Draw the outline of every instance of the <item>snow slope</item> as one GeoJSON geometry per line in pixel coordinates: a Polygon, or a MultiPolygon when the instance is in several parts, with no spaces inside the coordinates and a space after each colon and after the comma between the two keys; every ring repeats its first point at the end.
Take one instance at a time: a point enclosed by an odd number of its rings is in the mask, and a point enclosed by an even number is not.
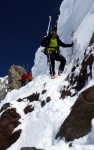
{"type": "MultiPolygon", "coordinates": [[[[64,85],[69,85],[68,81],[65,80],[72,67],[75,63],[76,59],[79,58],[82,63],[83,58],[83,54],[86,48],[90,41],[92,35],[94,31],[94,0],[64,0],[61,5],[60,10],[60,14],[58,22],[58,33],[62,41],[66,43],[71,43],[72,39],[71,34],[74,30],[73,43],[74,41],[73,54],[72,53],[72,48],[60,48],[62,56],[63,54],[67,60],[67,63],[63,75],[58,78],[52,80],[49,76],[49,69],[48,69],[46,57],[41,51],[44,48],[40,47],[37,51],[35,57],[35,63],[32,69],[34,80],[24,87],[19,90],[14,90],[8,93],[7,95],[0,105],[0,109],[4,103],[8,102],[12,103],[12,107],[16,107],[17,111],[21,116],[20,122],[22,123],[15,129],[23,129],[20,138],[9,148],[6,150],[20,150],[21,147],[33,147],[40,148],[46,150],[94,150],[94,120],[92,120],[92,131],[86,136],[79,139],[74,140],[72,148],[68,146],[70,144],[65,142],[64,138],[55,140],[56,135],[59,130],[60,126],[68,115],[70,113],[71,107],[75,102],[79,94],[73,97],[66,97],[64,100],[60,99],[60,91],[63,90],[64,85]],[[40,93],[39,99],[41,101],[35,101],[30,103],[36,109],[32,113],[24,114],[23,110],[29,103],[27,99],[25,99],[19,104],[16,100],[19,98],[23,98],[37,92],[40,93]],[[47,100],[45,99],[49,96],[52,100],[43,107],[41,107],[41,102],[47,100]],[[45,88],[48,92],[41,94],[45,88]]],[[[89,81],[87,86],[82,89],[83,90],[94,84],[94,75],[93,79],[89,81]]],[[[59,62],[56,65],[56,73],[58,68],[59,62]]],[[[94,69],[94,63],[93,65],[93,71],[94,69]]]]}

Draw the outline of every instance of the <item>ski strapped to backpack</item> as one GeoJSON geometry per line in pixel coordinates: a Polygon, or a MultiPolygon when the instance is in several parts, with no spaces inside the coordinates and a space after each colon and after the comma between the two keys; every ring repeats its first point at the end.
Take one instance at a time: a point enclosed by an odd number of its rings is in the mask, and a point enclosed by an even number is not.
{"type": "MultiPolygon", "coordinates": [[[[47,47],[44,47],[46,48],[42,50],[45,55],[47,55],[47,65],[50,65],[50,57],[48,52],[47,51],[47,47]]],[[[47,29],[46,34],[47,37],[50,32],[51,22],[51,16],[49,16],[49,20],[47,29]]]]}
{"type": "MultiPolygon", "coordinates": [[[[49,32],[50,33],[51,21],[51,16],[49,16],[49,20],[48,27],[46,35],[48,36],[49,32]]],[[[47,65],[50,65],[50,56],[48,52],[47,53],[47,65]]],[[[46,48],[47,50],[47,47],[46,48]]]]}
{"type": "Polygon", "coordinates": [[[51,21],[51,16],[49,16],[49,21],[47,30],[46,35],[47,37],[50,31],[51,21]]]}

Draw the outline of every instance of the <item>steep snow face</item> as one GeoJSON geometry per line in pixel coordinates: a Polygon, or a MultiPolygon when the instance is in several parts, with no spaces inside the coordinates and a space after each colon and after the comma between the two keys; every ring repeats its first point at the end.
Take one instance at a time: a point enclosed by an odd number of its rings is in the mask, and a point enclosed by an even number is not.
{"type": "Polygon", "coordinates": [[[72,53],[68,51],[72,51],[71,49],[67,50],[62,49],[62,54],[66,57],[64,58],[68,58],[67,63],[71,63],[71,60],[74,59],[74,63],[77,58],[81,58],[79,59],[82,60],[84,51],[89,43],[92,35],[94,31],[94,1],[92,0],[91,1],[87,0],[78,0],[80,1],[75,0],[67,1],[69,0],[64,0],[61,5],[60,10],[60,16],[58,22],[58,33],[61,39],[62,40],[66,43],[70,42],[68,41],[73,41],[74,45],[73,50],[73,56],[72,53]],[[74,32],[73,40],[71,37],[72,32],[74,32]],[[70,58],[72,59],[69,59],[70,58]]]}
{"type": "Polygon", "coordinates": [[[43,47],[40,47],[37,51],[35,55],[34,67],[32,69],[33,78],[34,78],[40,75],[45,75],[49,74],[49,71],[47,63],[47,59],[46,55],[44,55],[42,51],[43,49],[43,47]]]}
{"type": "MultiPolygon", "coordinates": [[[[61,54],[65,57],[67,61],[66,65],[69,65],[70,63],[70,69],[74,64],[78,57],[80,58],[80,61],[82,61],[83,57],[84,50],[85,50],[90,41],[90,39],[94,31],[94,0],[74,0],[68,1],[70,0],[64,0],[61,5],[60,10],[60,14],[58,22],[58,27],[57,25],[58,31],[57,30],[58,34],[59,35],[61,40],[66,43],[71,43],[73,40],[74,46],[75,47],[66,49],[64,48],[60,48],[61,54]],[[74,33],[73,39],[71,36],[73,31],[74,33]]],[[[34,67],[32,68],[33,76],[35,77],[42,74],[49,74],[49,66],[47,66],[47,57],[40,51],[44,48],[40,47],[36,52],[35,61],[34,67]]],[[[56,73],[58,68],[59,63],[56,63],[56,73]]],[[[65,71],[67,71],[66,69],[65,71]]]]}
{"type": "MultiPolygon", "coordinates": [[[[64,0],[61,5],[60,10],[60,16],[58,22],[58,33],[61,37],[62,40],[68,40],[67,43],[69,40],[69,36],[71,35],[72,31],[76,31],[79,27],[85,18],[91,10],[91,9],[93,6],[94,1],[92,0],[91,1],[87,0],[78,0],[80,1],[75,0],[67,1],[69,0],[64,0]]],[[[88,23],[89,22],[87,22],[86,27],[88,23]]]]}

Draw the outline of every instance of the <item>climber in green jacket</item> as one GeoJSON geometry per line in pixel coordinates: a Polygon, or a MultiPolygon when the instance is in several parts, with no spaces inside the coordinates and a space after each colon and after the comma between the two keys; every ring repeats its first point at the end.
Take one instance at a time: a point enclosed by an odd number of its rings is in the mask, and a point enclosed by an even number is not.
{"type": "Polygon", "coordinates": [[[41,44],[41,46],[45,47],[44,52],[48,57],[49,58],[50,66],[50,74],[52,77],[55,76],[55,60],[58,61],[60,61],[61,62],[59,67],[58,74],[59,76],[63,71],[66,63],[66,59],[60,54],[59,46],[64,47],[72,47],[73,45],[73,43],[69,44],[66,44],[64,43],[60,40],[58,35],[57,34],[57,28],[55,27],[53,28],[52,29],[50,34],[44,38],[41,44]]]}

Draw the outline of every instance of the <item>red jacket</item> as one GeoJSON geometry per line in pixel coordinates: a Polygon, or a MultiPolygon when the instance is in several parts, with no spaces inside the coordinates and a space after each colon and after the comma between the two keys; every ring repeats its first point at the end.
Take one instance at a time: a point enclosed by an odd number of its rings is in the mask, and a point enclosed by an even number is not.
{"type": "Polygon", "coordinates": [[[27,75],[26,74],[22,74],[20,80],[26,80],[27,79],[27,75]]]}
{"type": "Polygon", "coordinates": [[[33,77],[32,78],[32,73],[30,73],[27,75],[27,79],[31,81],[33,77]]]}

